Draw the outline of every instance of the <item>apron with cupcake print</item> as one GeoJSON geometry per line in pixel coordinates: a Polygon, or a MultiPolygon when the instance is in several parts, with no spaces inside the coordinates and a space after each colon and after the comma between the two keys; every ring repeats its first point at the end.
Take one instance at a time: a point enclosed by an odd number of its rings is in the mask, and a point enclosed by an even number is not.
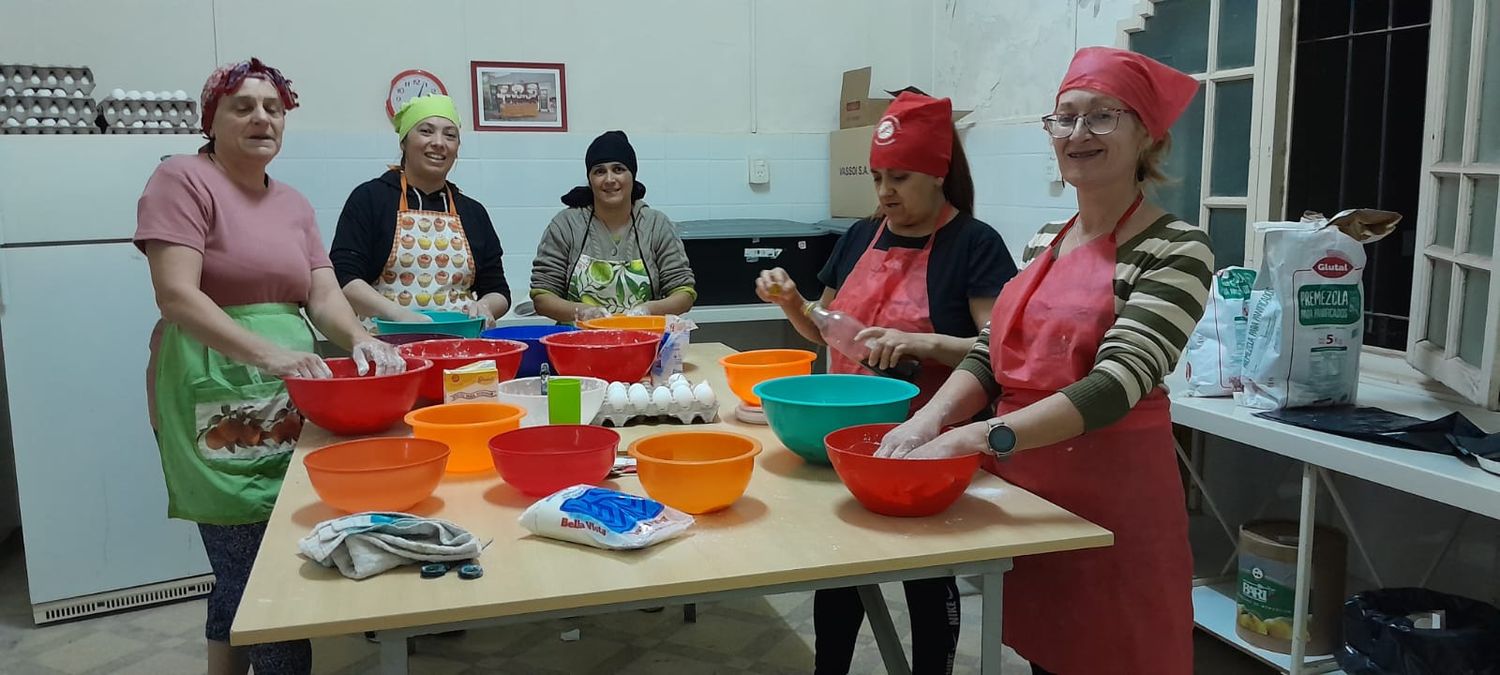
{"type": "Polygon", "coordinates": [[[446,211],[436,211],[408,208],[408,184],[403,173],[401,181],[401,196],[392,248],[381,275],[374,286],[383,296],[404,308],[416,311],[467,311],[474,299],[471,289],[476,267],[460,218],[457,213],[451,188],[445,188],[446,211]]]}

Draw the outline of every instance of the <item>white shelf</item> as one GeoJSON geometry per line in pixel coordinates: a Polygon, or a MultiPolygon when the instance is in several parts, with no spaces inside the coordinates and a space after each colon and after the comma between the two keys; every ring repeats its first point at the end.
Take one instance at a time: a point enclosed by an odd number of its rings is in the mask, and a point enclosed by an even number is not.
{"type": "MultiPolygon", "coordinates": [[[[1224,584],[1195,586],[1192,591],[1195,625],[1202,630],[1283,673],[1291,672],[1291,656],[1267,650],[1254,646],[1240,638],[1235,632],[1236,610],[1233,582],[1224,584]]],[[[1303,673],[1341,673],[1330,655],[1310,655],[1304,661],[1303,673]]]]}

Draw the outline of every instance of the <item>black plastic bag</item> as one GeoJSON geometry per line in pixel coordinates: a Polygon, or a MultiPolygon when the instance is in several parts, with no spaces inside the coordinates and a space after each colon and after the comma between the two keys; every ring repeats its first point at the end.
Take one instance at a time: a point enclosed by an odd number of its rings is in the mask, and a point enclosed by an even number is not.
{"type": "Polygon", "coordinates": [[[1343,615],[1344,647],[1335,651],[1338,664],[1348,675],[1500,675],[1500,609],[1480,601],[1419,588],[1397,588],[1370,591],[1355,595],[1345,602],[1343,615]],[[1442,629],[1418,629],[1407,615],[1438,610],[1445,612],[1442,629]]]}

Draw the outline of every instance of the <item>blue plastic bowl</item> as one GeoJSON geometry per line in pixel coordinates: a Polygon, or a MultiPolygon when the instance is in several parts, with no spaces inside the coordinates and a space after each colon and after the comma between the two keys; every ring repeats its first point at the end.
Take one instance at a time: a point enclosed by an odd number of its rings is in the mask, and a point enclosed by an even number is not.
{"type": "Polygon", "coordinates": [[[824,439],[830,432],[859,425],[903,422],[907,419],[910,403],[920,392],[916,385],[896,379],[874,376],[843,374],[815,374],[779,378],[763,381],[751,389],[760,400],[769,425],[782,444],[807,461],[820,464],[829,464],[824,439]]]}
{"type": "Polygon", "coordinates": [[[479,338],[484,325],[484,319],[480,317],[470,318],[465,313],[448,311],[422,311],[418,312],[432,318],[432,322],[394,322],[377,318],[373,321],[379,333],[385,335],[419,333],[450,335],[463,338],[479,338]]]}
{"type": "Polygon", "coordinates": [[[545,346],[541,344],[540,339],[545,336],[579,330],[573,326],[555,325],[531,325],[498,327],[483,331],[480,336],[487,339],[501,339],[518,341],[527,344],[529,348],[523,353],[523,357],[516,378],[539,376],[541,364],[547,363],[552,374],[557,374],[555,365],[551,363],[545,346]]]}

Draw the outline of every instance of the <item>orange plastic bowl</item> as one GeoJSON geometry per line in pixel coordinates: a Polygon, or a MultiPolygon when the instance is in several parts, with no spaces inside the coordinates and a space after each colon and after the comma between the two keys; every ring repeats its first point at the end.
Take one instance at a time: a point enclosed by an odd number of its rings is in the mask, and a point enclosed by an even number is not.
{"type": "Polygon", "coordinates": [[[870,511],[888,516],[919,517],[935,515],[947,509],[962,496],[980,465],[982,456],[977,453],[954,458],[934,459],[904,459],[878,458],[873,456],[885,434],[898,425],[892,424],[871,424],[845,428],[828,434],[824,441],[832,465],[846,487],[861,504],[870,511]]]}
{"type": "Polygon", "coordinates": [[[445,370],[456,369],[479,360],[495,360],[499,381],[506,381],[515,377],[521,363],[523,354],[529,348],[525,343],[511,340],[469,338],[419,341],[398,347],[398,351],[405,356],[431,360],[434,366],[423,380],[420,393],[425,400],[440,402],[444,400],[443,378],[445,370]]]}
{"type": "Polygon", "coordinates": [[[348,436],[382,432],[395,425],[415,404],[421,382],[433,365],[425,359],[406,357],[406,372],[384,376],[358,376],[354,362],[348,358],[327,359],[326,363],[334,376],[330,379],[311,379],[288,377],[283,380],[293,403],[306,419],[335,435],[348,436]]]}
{"type": "Polygon", "coordinates": [[[608,428],[584,425],[547,425],[519,429],[496,436],[488,441],[493,463],[503,480],[524,494],[535,496],[546,496],[571,485],[599,483],[606,478],[613,466],[620,439],[618,432],[608,428]]]}
{"type": "Polygon", "coordinates": [[[327,446],[311,452],[303,460],[312,486],[322,501],[334,508],[353,513],[367,511],[403,511],[427,499],[441,480],[450,451],[444,443],[426,439],[381,437],[348,441],[327,446]]]}
{"type": "Polygon", "coordinates": [[[641,484],[651,498],[688,513],[697,514],[709,513],[727,508],[743,495],[751,479],[756,457],[762,450],[760,442],[750,437],[736,433],[716,431],[662,432],[641,438],[630,445],[627,452],[637,460],[637,471],[641,484]]]}
{"type": "Polygon", "coordinates": [[[636,330],[650,332],[660,335],[664,333],[666,328],[666,317],[662,315],[648,315],[646,316],[613,316],[583,321],[579,322],[579,327],[590,330],[636,330]]]}
{"type": "Polygon", "coordinates": [[[794,349],[767,349],[742,352],[723,357],[719,363],[723,367],[731,391],[748,406],[759,407],[762,400],[752,392],[755,385],[768,379],[811,374],[813,362],[818,358],[814,352],[794,349]]]}
{"type": "Polygon", "coordinates": [[[648,374],[656,358],[661,335],[642,331],[610,330],[585,330],[549,335],[540,339],[559,375],[601,378],[608,382],[636,383],[648,374]]]}
{"type": "Polygon", "coordinates": [[[518,428],[525,413],[524,409],[510,404],[483,402],[467,402],[438,405],[413,411],[404,418],[416,437],[446,443],[452,453],[447,465],[448,473],[462,473],[482,471],[490,468],[489,441],[495,436],[518,428]]]}

